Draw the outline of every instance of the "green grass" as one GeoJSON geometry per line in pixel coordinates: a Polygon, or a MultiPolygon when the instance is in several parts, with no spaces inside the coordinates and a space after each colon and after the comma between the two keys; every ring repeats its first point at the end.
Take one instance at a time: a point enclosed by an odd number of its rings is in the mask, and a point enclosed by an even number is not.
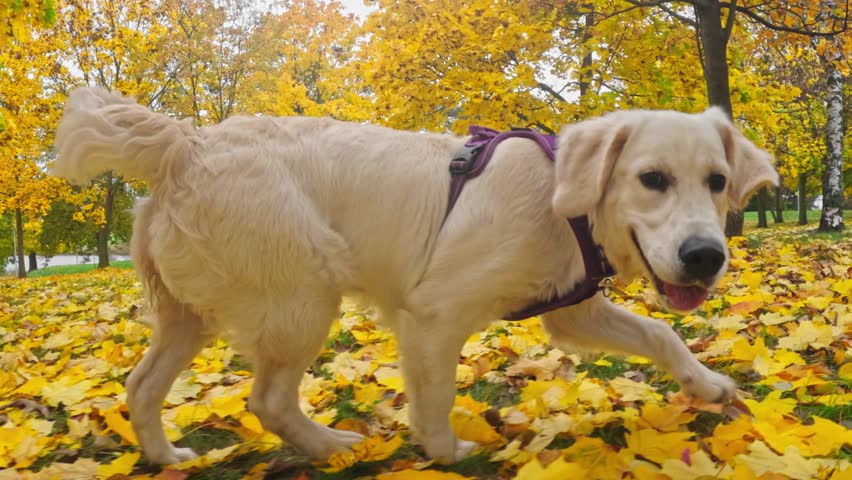
{"type": "MultiPolygon", "coordinates": [[[[755,228],[758,220],[758,211],[748,211],[744,212],[745,228],[755,228]]],[[[784,224],[789,225],[795,225],[798,221],[799,216],[797,210],[785,210],[783,213],[784,224]]],[[[807,210],[807,214],[808,224],[814,224],[814,227],[818,226],[821,214],[821,210],[807,210]]],[[[852,210],[844,210],[844,220],[847,225],[852,221],[852,210]]],[[[770,226],[775,225],[774,218],[771,213],[767,211],[767,221],[770,226]]]]}
{"type": "Polygon", "coordinates": [[[469,387],[461,390],[457,393],[462,396],[467,395],[471,396],[474,400],[487,403],[497,408],[501,408],[516,404],[520,402],[520,395],[511,385],[504,383],[491,382],[481,379],[469,387]]]}
{"type": "MultiPolygon", "coordinates": [[[[75,265],[49,266],[32,272],[28,272],[27,276],[31,278],[44,277],[48,276],[76,274],[89,272],[95,270],[96,266],[95,264],[79,264],[75,265]]],[[[111,268],[117,268],[130,269],[134,268],[132,262],[128,260],[124,261],[114,261],[110,263],[111,268]]]]}

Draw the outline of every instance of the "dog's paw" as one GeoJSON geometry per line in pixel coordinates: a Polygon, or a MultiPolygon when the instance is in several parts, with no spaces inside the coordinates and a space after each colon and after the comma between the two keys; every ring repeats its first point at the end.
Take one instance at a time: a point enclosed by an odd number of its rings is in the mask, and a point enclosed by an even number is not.
{"type": "Polygon", "coordinates": [[[684,392],[708,402],[721,403],[727,403],[733,400],[736,395],[736,383],[730,378],[705,368],[698,375],[691,375],[681,380],[680,382],[684,392]]]}
{"type": "Polygon", "coordinates": [[[335,453],[345,451],[364,439],[363,435],[350,431],[333,429],[315,423],[316,429],[308,435],[293,435],[290,442],[310,456],[320,459],[326,459],[330,457],[335,453]]]}
{"type": "Polygon", "coordinates": [[[168,465],[175,464],[195,459],[199,456],[190,448],[179,448],[169,444],[168,448],[160,452],[152,451],[146,451],[145,453],[147,458],[151,463],[163,465],[168,465]]]}
{"type": "Polygon", "coordinates": [[[449,464],[457,462],[467,457],[478,445],[478,443],[457,439],[453,433],[449,435],[445,435],[440,438],[436,437],[431,437],[430,441],[424,441],[423,444],[428,456],[435,460],[435,462],[442,464],[449,464]]]}
{"type": "Polygon", "coordinates": [[[186,461],[193,460],[199,456],[190,448],[181,448],[173,447],[173,453],[177,460],[178,461],[174,463],[178,463],[186,461]]]}

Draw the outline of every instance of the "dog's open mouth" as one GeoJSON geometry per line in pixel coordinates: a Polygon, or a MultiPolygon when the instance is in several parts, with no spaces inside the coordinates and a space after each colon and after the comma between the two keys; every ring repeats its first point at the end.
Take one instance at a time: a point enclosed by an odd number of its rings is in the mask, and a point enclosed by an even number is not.
{"type": "Polygon", "coordinates": [[[633,241],[658,292],[665,297],[668,302],[673,308],[683,311],[691,311],[703,304],[709,294],[709,290],[703,287],[695,285],[678,285],[666,282],[659,278],[655,273],[647,259],[639,243],[635,233],[631,231],[633,241]]]}

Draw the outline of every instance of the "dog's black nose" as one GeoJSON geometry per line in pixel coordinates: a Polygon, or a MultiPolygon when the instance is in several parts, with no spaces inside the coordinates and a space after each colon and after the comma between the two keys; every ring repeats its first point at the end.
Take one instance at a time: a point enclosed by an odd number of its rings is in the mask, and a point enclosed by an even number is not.
{"type": "Polygon", "coordinates": [[[683,262],[686,273],[691,279],[708,280],[718,273],[725,261],[725,255],[724,246],[718,242],[710,239],[694,236],[686,239],[679,249],[679,258],[683,262]]]}

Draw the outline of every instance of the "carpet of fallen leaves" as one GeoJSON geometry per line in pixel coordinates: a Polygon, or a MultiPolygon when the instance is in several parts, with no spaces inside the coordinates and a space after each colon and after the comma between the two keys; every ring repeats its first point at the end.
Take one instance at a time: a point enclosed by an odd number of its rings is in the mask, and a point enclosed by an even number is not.
{"type": "Polygon", "coordinates": [[[146,348],[149,333],[139,283],[128,269],[0,283],[0,479],[162,478],[167,479],[353,478],[408,479],[512,478],[669,479],[722,478],[747,479],[852,479],[852,392],[852,350],[849,343],[852,330],[852,242],[849,237],[817,238],[802,229],[785,229],[731,240],[731,272],[701,310],[690,316],[665,314],[652,305],[654,296],[645,282],[610,286],[610,296],[627,307],[671,324],[704,363],[737,379],[745,408],[736,409],[698,402],[683,396],[669,376],[641,357],[582,356],[548,347],[538,320],[498,323],[470,338],[460,357],[457,378],[459,393],[450,419],[459,436],[483,444],[470,458],[451,466],[432,465],[409,439],[406,400],[393,336],[376,324],[373,312],[345,303],[325,348],[301,385],[302,408],[320,423],[364,433],[367,439],[350,452],[335,455],[327,463],[312,462],[262,429],[257,418],[245,409],[252,382],[250,366],[221,340],[205,349],[178,379],[164,405],[163,416],[169,438],[204,454],[195,460],[162,468],[145,462],[128,422],[123,382],[146,348]]]}

